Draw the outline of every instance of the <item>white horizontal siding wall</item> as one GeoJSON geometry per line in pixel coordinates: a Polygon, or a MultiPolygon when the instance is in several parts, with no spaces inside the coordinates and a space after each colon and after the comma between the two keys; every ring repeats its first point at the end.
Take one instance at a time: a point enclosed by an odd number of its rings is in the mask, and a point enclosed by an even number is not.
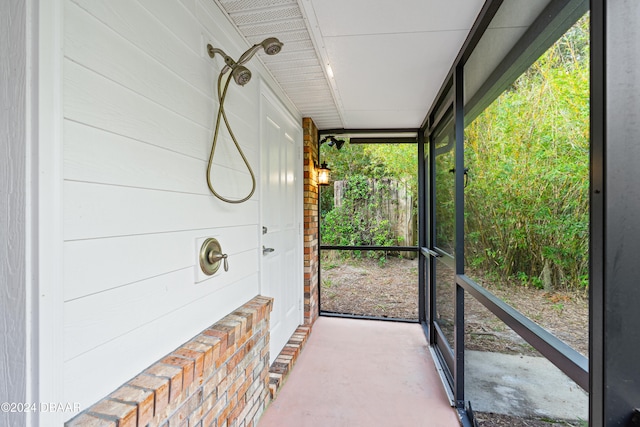
{"type": "MultiPolygon", "coordinates": [[[[259,192],[249,201],[239,205],[225,204],[210,195],[206,185],[205,174],[217,104],[214,85],[223,60],[206,55],[206,42],[213,42],[235,58],[248,47],[212,0],[64,0],[64,58],[63,62],[64,146],[64,395],[60,401],[81,403],[83,408],[100,399],[165,354],[259,293],[259,192]],[[216,236],[229,256],[229,271],[196,284],[197,255],[196,238],[216,236]]],[[[233,129],[254,170],[259,174],[260,158],[260,78],[271,79],[256,58],[248,65],[255,77],[244,87],[231,85],[225,107],[233,129]]],[[[227,134],[222,132],[216,152],[213,175],[215,188],[226,197],[241,198],[250,191],[251,178],[227,134]]]]}

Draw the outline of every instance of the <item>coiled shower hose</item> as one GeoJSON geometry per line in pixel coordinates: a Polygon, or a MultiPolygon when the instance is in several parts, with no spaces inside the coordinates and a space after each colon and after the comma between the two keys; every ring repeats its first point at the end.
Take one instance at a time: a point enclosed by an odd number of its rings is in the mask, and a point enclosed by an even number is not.
{"type": "Polygon", "coordinates": [[[227,203],[236,204],[242,203],[251,198],[255,191],[256,187],[256,181],[254,173],[237,140],[229,124],[224,107],[224,102],[229,84],[232,79],[230,72],[221,94],[221,84],[223,75],[222,71],[218,78],[217,87],[219,106],[210,154],[208,162],[206,179],[208,187],[212,194],[219,199],[227,203]],[[226,198],[214,190],[211,180],[211,172],[213,160],[219,134],[220,122],[221,116],[234,143],[250,174],[252,182],[252,188],[249,194],[244,198],[235,200],[226,198]]]}

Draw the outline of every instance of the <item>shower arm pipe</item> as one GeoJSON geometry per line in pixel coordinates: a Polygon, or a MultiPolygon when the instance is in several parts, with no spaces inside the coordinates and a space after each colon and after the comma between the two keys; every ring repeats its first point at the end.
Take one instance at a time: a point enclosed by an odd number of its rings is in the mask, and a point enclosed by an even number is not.
{"type": "Polygon", "coordinates": [[[245,51],[240,57],[237,62],[228,56],[222,49],[216,48],[209,44],[207,46],[209,56],[213,58],[217,52],[219,54],[224,58],[226,64],[221,71],[223,74],[234,68],[247,62],[262,48],[267,55],[274,55],[280,52],[283,45],[276,37],[268,37],[260,43],[255,44],[245,51]]]}
{"type": "Polygon", "coordinates": [[[234,69],[236,66],[241,65],[240,62],[235,61],[221,49],[214,47],[209,43],[207,46],[208,53],[211,58],[214,58],[215,54],[221,55],[224,59],[225,65],[221,71],[221,74],[224,74],[230,70],[234,69]]]}
{"type": "Polygon", "coordinates": [[[222,50],[208,45],[208,51],[210,56],[213,57],[216,53],[220,55],[224,58],[225,64],[221,71],[222,74],[224,74],[238,66],[246,63],[263,47],[262,43],[254,45],[242,54],[238,61],[235,61],[230,57],[222,50]]]}
{"type": "MultiPolygon", "coordinates": [[[[243,65],[249,61],[262,47],[268,55],[272,55],[278,52],[282,46],[281,42],[275,38],[268,38],[259,43],[255,44],[244,52],[237,61],[232,64],[228,63],[225,56],[225,62],[227,65],[222,69],[222,73],[226,73],[229,69],[233,69],[237,66],[243,65]],[[274,51],[271,49],[277,49],[274,51]]],[[[224,52],[219,49],[216,50],[220,51],[224,56],[224,52]]],[[[213,47],[214,51],[217,49],[213,47]]],[[[232,62],[234,61],[230,58],[229,58],[232,62]]]]}
{"type": "Polygon", "coordinates": [[[242,65],[249,61],[263,46],[263,45],[264,44],[260,43],[254,45],[246,51],[241,55],[237,62],[238,65],[242,65]]]}
{"type": "Polygon", "coordinates": [[[256,188],[256,182],[255,175],[232,130],[228,121],[224,107],[224,101],[230,81],[232,78],[231,74],[226,80],[222,94],[220,90],[223,74],[222,71],[219,75],[217,84],[219,107],[216,122],[211,150],[208,162],[206,177],[208,187],[212,194],[219,199],[227,203],[234,204],[242,203],[250,199],[254,193],[256,188]],[[226,198],[218,193],[213,187],[211,180],[211,173],[213,162],[219,131],[221,116],[233,141],[250,174],[252,182],[252,188],[249,194],[243,198],[235,200],[226,198]]]}

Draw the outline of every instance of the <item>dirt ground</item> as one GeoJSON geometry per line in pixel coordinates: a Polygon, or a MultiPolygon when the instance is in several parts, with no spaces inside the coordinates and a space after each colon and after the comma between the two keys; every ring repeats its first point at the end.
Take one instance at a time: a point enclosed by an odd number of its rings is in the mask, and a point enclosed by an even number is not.
{"type": "MultiPolygon", "coordinates": [[[[517,284],[505,285],[495,285],[476,280],[494,294],[585,356],[588,356],[588,300],[585,294],[560,291],[551,293],[517,284]]],[[[507,354],[519,354],[531,356],[541,355],[473,297],[468,296],[465,300],[465,348],[472,350],[497,352],[507,354]]],[[[446,281],[447,277],[442,277],[440,283],[448,284],[440,288],[437,295],[439,323],[447,336],[453,337],[453,285],[449,285],[452,280],[446,281]]],[[[473,274],[469,273],[470,277],[474,278],[473,274]]]]}
{"type": "MultiPolygon", "coordinates": [[[[332,260],[323,261],[321,275],[321,310],[326,311],[389,318],[418,320],[418,260],[390,257],[381,263],[377,259],[363,257],[362,259],[332,260]]],[[[588,301],[586,294],[565,292],[550,293],[534,288],[528,288],[517,284],[509,285],[493,285],[478,278],[478,282],[490,291],[584,355],[588,354],[588,301]]],[[[512,354],[540,355],[473,297],[469,296],[465,300],[465,319],[466,347],[473,350],[490,351],[512,354]]],[[[437,296],[438,314],[439,321],[445,332],[452,331],[453,309],[453,275],[439,272],[439,283],[447,285],[441,287],[437,296]]],[[[467,273],[470,277],[475,278],[473,273],[467,273]]]]}
{"type": "MultiPolygon", "coordinates": [[[[384,262],[365,257],[357,260],[323,259],[321,274],[321,310],[339,313],[414,320],[418,320],[418,260],[390,257],[384,262]]],[[[586,294],[566,292],[549,292],[516,284],[505,284],[495,285],[481,279],[481,274],[466,273],[490,291],[584,355],[588,355],[588,300],[586,294]]],[[[465,349],[533,356],[541,356],[538,352],[475,299],[468,295],[465,299],[465,349]]],[[[439,323],[447,336],[451,337],[453,333],[453,273],[446,271],[438,271],[438,282],[445,285],[440,287],[436,298],[439,323]]],[[[536,427],[581,425],[580,423],[561,420],[528,419],[488,413],[476,413],[478,426],[485,427],[527,426],[536,427]]]]}
{"type": "Polygon", "coordinates": [[[578,426],[583,425],[579,422],[560,420],[554,420],[536,419],[524,418],[492,413],[476,413],[475,415],[479,427],[549,427],[578,426]]]}
{"type": "Polygon", "coordinates": [[[393,257],[383,263],[371,258],[341,260],[339,259],[324,260],[322,264],[321,277],[321,310],[332,312],[370,316],[416,320],[418,319],[418,264],[417,260],[393,257]]]}

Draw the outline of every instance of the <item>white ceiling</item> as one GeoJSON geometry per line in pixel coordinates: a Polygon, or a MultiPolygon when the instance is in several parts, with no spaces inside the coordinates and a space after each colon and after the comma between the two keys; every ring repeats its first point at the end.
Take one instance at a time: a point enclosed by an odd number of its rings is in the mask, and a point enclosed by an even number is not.
{"type": "Polygon", "coordinates": [[[278,37],[284,44],[283,50],[276,56],[259,55],[261,59],[303,115],[312,118],[319,129],[340,128],[418,128],[424,119],[485,0],[221,0],[217,0],[250,44],[257,43],[270,36],[278,37]]]}

